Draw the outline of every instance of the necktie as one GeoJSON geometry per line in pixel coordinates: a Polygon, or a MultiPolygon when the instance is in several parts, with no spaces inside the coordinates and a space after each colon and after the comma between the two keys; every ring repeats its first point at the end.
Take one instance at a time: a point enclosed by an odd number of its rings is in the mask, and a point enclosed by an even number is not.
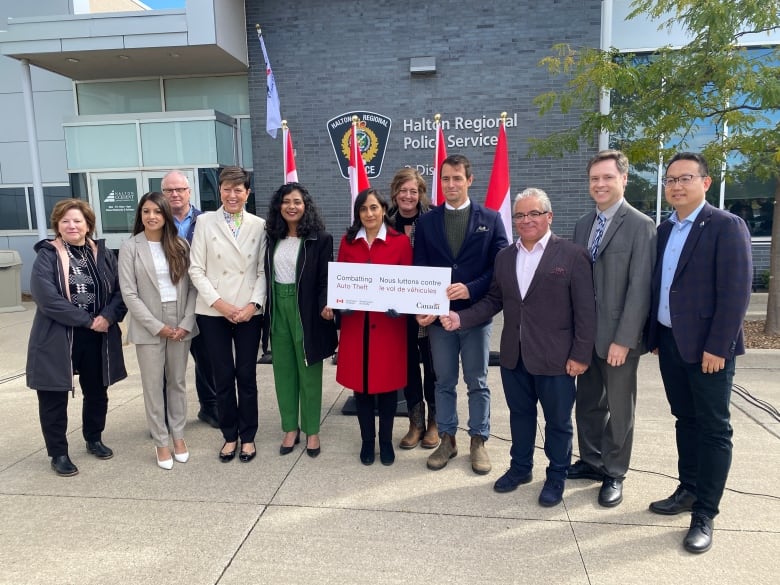
{"type": "Polygon", "coordinates": [[[590,250],[592,261],[595,262],[598,251],[599,246],[602,239],[605,231],[606,222],[606,218],[601,212],[598,216],[598,222],[596,230],[590,250]]]}

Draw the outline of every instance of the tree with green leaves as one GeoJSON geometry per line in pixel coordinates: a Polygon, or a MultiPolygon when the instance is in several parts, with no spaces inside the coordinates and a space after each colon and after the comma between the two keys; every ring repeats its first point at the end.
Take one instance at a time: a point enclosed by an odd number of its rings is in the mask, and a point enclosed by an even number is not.
{"type": "Polygon", "coordinates": [[[773,0],[633,0],[629,17],[646,16],[659,23],[659,29],[685,29],[690,40],[684,46],[659,48],[648,55],[625,54],[618,51],[556,44],[552,54],[540,62],[552,75],[566,77],[565,89],[539,95],[535,100],[542,115],[553,110],[580,113],[578,126],[532,141],[531,152],[540,155],[562,155],[579,150],[582,144],[592,144],[600,133],[609,132],[611,145],[624,151],[634,166],[657,164],[681,149],[702,152],[714,170],[726,162],[725,179],[727,183],[773,184],[774,203],[766,332],[780,336],[780,128],[776,122],[780,104],[780,45],[768,46],[769,35],[780,31],[780,2],[773,0]],[[596,107],[603,91],[609,91],[611,99],[610,111],[603,113],[596,107]],[[746,40],[754,47],[763,40],[768,43],[765,49],[747,51],[746,40]]]}

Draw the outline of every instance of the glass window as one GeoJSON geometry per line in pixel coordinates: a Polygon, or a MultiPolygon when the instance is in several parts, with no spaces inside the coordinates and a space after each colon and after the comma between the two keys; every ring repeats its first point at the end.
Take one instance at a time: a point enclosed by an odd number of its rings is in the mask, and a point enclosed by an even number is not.
{"type": "MultiPolygon", "coordinates": [[[[72,192],[70,186],[43,186],[44,206],[44,217],[46,218],[47,228],[50,228],[49,221],[54,205],[60,200],[72,197],[72,192]]],[[[32,227],[32,229],[37,229],[37,223],[34,198],[33,189],[29,187],[29,193],[32,227]]]]}
{"type": "Polygon", "coordinates": [[[26,201],[26,187],[7,187],[5,188],[0,188],[0,230],[29,230],[28,211],[26,201]]]}
{"type": "Polygon", "coordinates": [[[238,76],[181,78],[166,79],[164,82],[166,111],[175,111],[213,109],[233,116],[249,114],[248,84],[246,75],[238,76]]]}
{"type": "Polygon", "coordinates": [[[216,126],[217,153],[219,164],[225,166],[236,165],[235,133],[233,126],[217,121],[216,126]]]}
{"type": "Polygon", "coordinates": [[[149,80],[104,82],[93,82],[77,83],[76,88],[79,115],[95,115],[152,112],[162,112],[162,101],[160,91],[160,84],[158,78],[149,80]]]}
{"type": "Polygon", "coordinates": [[[176,168],[182,166],[209,165],[218,164],[215,120],[196,120],[188,121],[141,123],[141,134],[144,166],[158,166],[176,168]]]}
{"type": "Polygon", "coordinates": [[[115,124],[72,126],[65,126],[65,134],[68,169],[103,169],[134,168],[139,166],[136,129],[136,124],[115,124]]]}
{"type": "Polygon", "coordinates": [[[238,120],[239,124],[240,140],[241,149],[240,158],[240,163],[243,168],[248,169],[253,169],[252,147],[251,126],[251,120],[248,118],[242,118],[238,120]]]}

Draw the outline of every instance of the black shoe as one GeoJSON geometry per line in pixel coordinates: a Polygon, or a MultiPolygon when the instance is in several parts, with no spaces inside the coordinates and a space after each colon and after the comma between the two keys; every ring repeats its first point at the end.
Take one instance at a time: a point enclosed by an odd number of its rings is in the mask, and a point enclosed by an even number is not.
{"type": "MultiPolygon", "coordinates": [[[[321,447],[319,444],[316,448],[312,448],[308,447],[308,441],[309,437],[307,437],[307,443],[306,452],[309,457],[314,458],[318,457],[321,452],[321,447]]],[[[318,437],[318,441],[319,443],[319,439],[318,437]]]]}
{"type": "Polygon", "coordinates": [[[224,449],[227,443],[226,441],[222,447],[219,453],[219,457],[220,461],[224,463],[232,461],[235,457],[236,453],[236,449],[234,445],[233,450],[229,452],[225,452],[224,449]]]}
{"type": "Polygon", "coordinates": [[[391,442],[381,441],[379,442],[380,454],[380,461],[383,465],[388,466],[393,464],[395,460],[395,455],[393,446],[391,442]]]}
{"type": "Polygon", "coordinates": [[[694,494],[681,486],[678,486],[674,493],[666,499],[652,502],[649,507],[652,512],[663,515],[676,515],[684,512],[688,512],[692,511],[692,507],[697,498],[694,494]]]}
{"type": "Polygon", "coordinates": [[[220,428],[219,422],[217,417],[215,413],[205,410],[202,407],[197,416],[198,419],[214,428],[220,428]]]}
{"type": "Polygon", "coordinates": [[[519,475],[510,468],[506,473],[499,478],[494,484],[493,489],[499,493],[505,493],[513,491],[520,485],[530,483],[532,480],[532,472],[530,471],[525,475],[519,475]]]}
{"type": "Polygon", "coordinates": [[[68,455],[57,456],[51,458],[51,467],[59,476],[68,477],[78,474],[78,468],[73,464],[68,455]]]}
{"type": "Polygon", "coordinates": [[[257,451],[255,447],[254,448],[254,443],[246,443],[242,444],[242,449],[239,455],[239,460],[244,463],[249,462],[256,457],[257,451]],[[252,452],[243,451],[243,446],[246,444],[251,444],[253,448],[252,452]]]}
{"type": "Polygon", "coordinates": [[[617,478],[605,477],[602,482],[602,486],[599,492],[598,499],[598,504],[604,507],[614,507],[620,504],[623,499],[623,495],[622,491],[623,487],[623,479],[617,478]]]}
{"type": "Polygon", "coordinates": [[[296,436],[293,446],[280,445],[279,452],[280,455],[286,455],[290,453],[294,450],[295,445],[300,444],[300,428],[298,428],[296,436]]]}
{"type": "Polygon", "coordinates": [[[692,515],[690,527],[683,542],[684,547],[688,552],[695,553],[703,553],[709,550],[712,545],[713,527],[713,519],[702,514],[694,513],[692,515]]]}
{"type": "Polygon", "coordinates": [[[604,475],[589,464],[582,460],[578,460],[568,468],[567,479],[588,479],[597,481],[601,481],[604,479],[604,475]]]}
{"type": "Polygon", "coordinates": [[[375,460],[375,442],[372,440],[367,440],[362,442],[362,445],[360,453],[360,461],[365,465],[372,465],[375,460]]]}
{"type": "Polygon", "coordinates": [[[564,480],[555,480],[547,479],[544,483],[543,488],[538,499],[540,505],[544,507],[550,507],[558,505],[562,500],[565,484],[564,480]]]}
{"type": "Polygon", "coordinates": [[[272,354],[269,350],[268,352],[263,353],[261,357],[257,360],[257,364],[272,364],[272,354]]]}
{"type": "Polygon", "coordinates": [[[91,454],[95,455],[99,459],[105,460],[110,459],[114,456],[113,452],[110,448],[106,446],[99,440],[97,441],[86,441],[86,450],[91,454]]]}

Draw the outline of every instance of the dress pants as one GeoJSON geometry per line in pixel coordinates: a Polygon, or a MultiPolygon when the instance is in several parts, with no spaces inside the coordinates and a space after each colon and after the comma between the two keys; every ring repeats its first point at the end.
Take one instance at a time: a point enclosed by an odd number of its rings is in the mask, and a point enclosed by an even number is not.
{"type": "Polygon", "coordinates": [[[233,324],[224,317],[197,315],[197,321],[200,332],[205,338],[208,346],[217,394],[217,405],[220,426],[225,442],[233,442],[240,438],[242,443],[250,443],[254,441],[258,425],[258,403],[256,373],[256,360],[261,337],[262,316],[255,315],[248,322],[233,324]]]}
{"type": "MultiPolygon", "coordinates": [[[[186,420],[187,399],[185,378],[190,340],[177,342],[166,338],[159,338],[159,342],[150,344],[136,344],[136,355],[139,363],[147,422],[156,447],[169,447],[169,429],[173,439],[183,439],[186,420]],[[166,388],[166,394],[163,393],[163,383],[166,388]]],[[[162,322],[174,328],[177,323],[177,302],[173,301],[162,304],[162,322]]]]}
{"type": "MultiPolygon", "coordinates": [[[[103,386],[103,374],[102,343],[104,334],[83,328],[74,328],[72,352],[73,371],[79,373],[79,383],[83,396],[82,421],[82,433],[85,440],[89,442],[100,441],[105,426],[108,404],[107,386],[103,386]]],[[[54,457],[68,454],[68,443],[66,435],[68,419],[67,415],[68,391],[44,391],[38,390],[39,416],[48,455],[54,457]]]]}
{"type": "Polygon", "coordinates": [[[505,396],[510,413],[510,426],[512,439],[510,468],[517,477],[525,476],[532,470],[537,423],[537,401],[541,404],[545,420],[544,451],[550,462],[545,474],[549,480],[565,480],[571,460],[573,433],[571,414],[575,398],[575,379],[567,375],[549,376],[532,374],[527,371],[521,357],[513,370],[501,366],[501,373],[505,396]]]}
{"type": "Polygon", "coordinates": [[[586,372],[577,377],[576,410],[577,432],[581,459],[607,476],[613,478],[623,479],[629,467],[632,450],[637,386],[637,373],[639,357],[628,357],[623,365],[616,367],[610,366],[605,359],[598,356],[594,350],[590,366],[586,372]]]}
{"type": "Polygon", "coordinates": [[[419,336],[420,328],[415,315],[407,315],[407,386],[403,389],[408,411],[424,400],[435,413],[435,377],[431,355],[429,339],[427,335],[423,337],[419,336]],[[422,363],[422,375],[420,368],[422,363]]]}
{"type": "Polygon", "coordinates": [[[689,363],[682,360],[671,330],[659,324],[658,352],[660,369],[667,397],[672,413],[676,418],[676,439],[678,455],[678,473],[681,486],[698,496],[692,511],[713,518],[718,514],[720,500],[724,491],[732,456],[732,431],[729,407],[732,383],[735,370],[735,359],[727,359],[722,370],[712,374],[702,373],[701,363],[689,363]]]}
{"type": "Polygon", "coordinates": [[[209,355],[209,348],[205,337],[200,334],[191,339],[190,349],[190,353],[193,359],[195,374],[195,380],[196,390],[201,409],[210,414],[217,416],[217,399],[213,372],[209,355]]]}
{"type": "Polygon", "coordinates": [[[376,437],[376,429],[374,408],[376,403],[379,419],[379,442],[392,442],[393,423],[397,405],[397,390],[378,394],[370,394],[359,392],[354,392],[358,420],[363,441],[373,441],[376,437]]]}
{"type": "Polygon", "coordinates": [[[323,365],[322,361],[307,365],[305,361],[303,334],[298,306],[296,285],[274,282],[272,286],[273,302],[273,313],[271,323],[271,336],[274,346],[272,366],[283,431],[288,432],[296,431],[299,427],[307,435],[319,434],[322,399],[322,381],[323,365]]]}

